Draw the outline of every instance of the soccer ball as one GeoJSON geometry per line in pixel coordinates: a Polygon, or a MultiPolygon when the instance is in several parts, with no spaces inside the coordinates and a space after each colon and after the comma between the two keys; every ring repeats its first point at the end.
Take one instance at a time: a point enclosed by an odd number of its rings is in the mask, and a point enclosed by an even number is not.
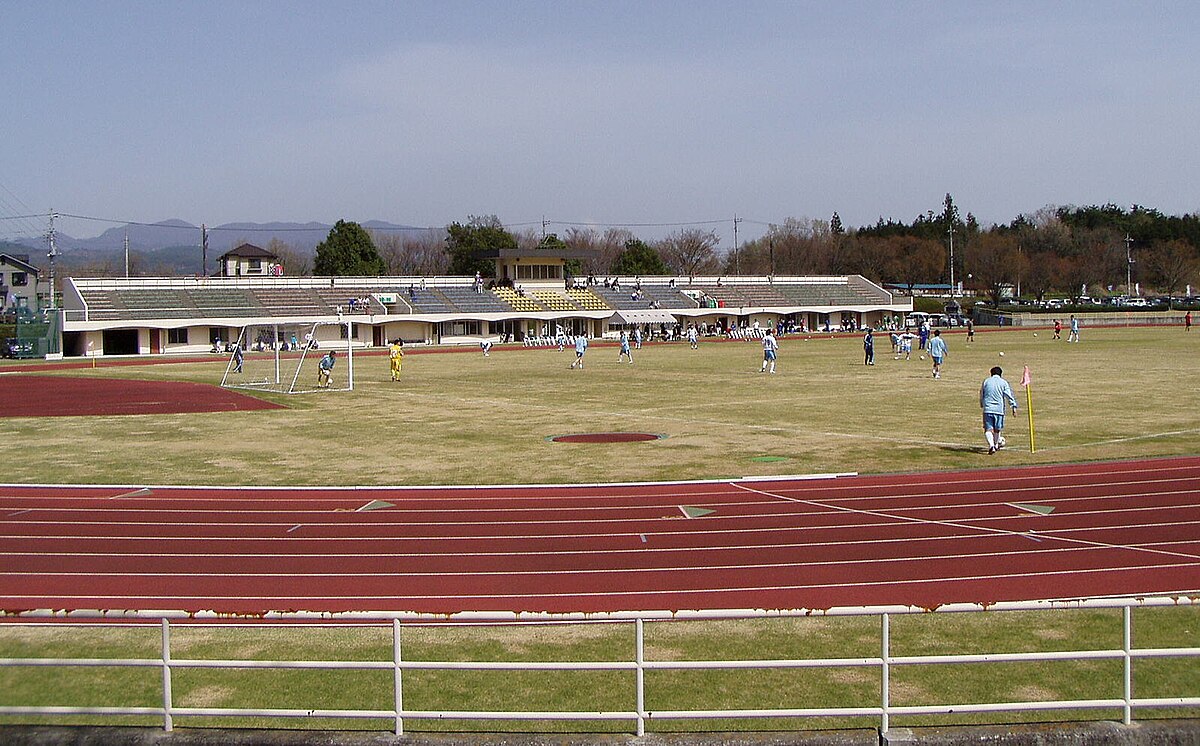
{"type": "Polygon", "coordinates": [[[1002,357],[1006,354],[1002,351],[1000,353],[999,351],[999,356],[1002,357]]]}
{"type": "Polygon", "coordinates": [[[1035,332],[1033,334],[1034,337],[1037,337],[1039,333],[1035,332]]]}
{"type": "Polygon", "coordinates": [[[1006,439],[1002,436],[1000,436],[997,442],[998,442],[998,447],[1002,448],[1006,446],[1006,439]]]}
{"type": "Polygon", "coordinates": [[[921,355],[920,358],[921,361],[925,360],[925,356],[923,355],[921,355]]]}

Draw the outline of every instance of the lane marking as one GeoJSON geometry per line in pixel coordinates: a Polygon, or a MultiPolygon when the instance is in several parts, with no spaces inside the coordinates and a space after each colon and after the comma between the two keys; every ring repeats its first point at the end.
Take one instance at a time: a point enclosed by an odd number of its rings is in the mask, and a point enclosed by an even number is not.
{"type": "MultiPolygon", "coordinates": [[[[945,526],[1012,536],[1020,536],[1021,532],[984,526],[977,526],[964,522],[915,518],[878,511],[865,510],[854,508],[846,508],[818,501],[804,500],[778,495],[780,499],[820,506],[830,509],[875,516],[911,523],[945,526]]],[[[1140,547],[1128,546],[1060,536],[1053,533],[1043,534],[1046,538],[1112,549],[1122,549],[1182,557],[1192,559],[1200,559],[1200,554],[1179,553],[1140,547]]],[[[738,488],[766,495],[766,492],[742,485],[734,484],[738,488]]]]}
{"type": "Polygon", "coordinates": [[[145,497],[153,494],[153,490],[149,488],[142,488],[133,491],[112,496],[107,499],[111,500],[116,499],[145,497]]]}

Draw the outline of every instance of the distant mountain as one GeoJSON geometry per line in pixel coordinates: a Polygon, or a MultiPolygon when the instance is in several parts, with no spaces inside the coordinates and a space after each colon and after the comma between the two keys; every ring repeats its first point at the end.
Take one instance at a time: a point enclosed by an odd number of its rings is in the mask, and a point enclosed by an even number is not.
{"type": "MultiPolygon", "coordinates": [[[[174,274],[193,274],[201,272],[201,228],[183,220],[172,219],[149,225],[135,224],[111,227],[94,238],[79,238],[60,232],[56,233],[56,244],[64,270],[90,268],[94,270],[107,267],[123,273],[125,239],[128,234],[131,263],[145,270],[154,269],[164,272],[171,268],[174,274]]],[[[208,259],[210,272],[214,267],[216,258],[243,242],[265,247],[274,238],[294,247],[301,255],[312,255],[316,245],[326,239],[333,225],[313,221],[306,223],[281,222],[259,223],[231,223],[208,227],[208,259]]],[[[33,239],[28,242],[11,243],[7,253],[28,253],[39,266],[43,265],[46,246],[43,239],[33,239]]],[[[375,220],[360,223],[369,230],[384,232],[421,232],[423,228],[375,220]]]]}

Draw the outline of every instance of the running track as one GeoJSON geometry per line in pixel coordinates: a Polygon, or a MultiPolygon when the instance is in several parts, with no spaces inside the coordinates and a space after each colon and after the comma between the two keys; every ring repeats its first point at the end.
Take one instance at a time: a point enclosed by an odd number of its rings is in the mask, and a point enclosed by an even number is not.
{"type": "Polygon", "coordinates": [[[484,612],[597,612],[747,609],[806,609],[890,605],[925,607],[962,603],[1200,593],[1200,457],[883,476],[661,484],[471,488],[185,488],[0,486],[0,606],[6,613],[87,610],[144,610],[257,614],[280,611],[433,613],[484,612]],[[714,511],[689,518],[681,507],[714,511]],[[392,506],[362,509],[377,499],[392,506]]]}

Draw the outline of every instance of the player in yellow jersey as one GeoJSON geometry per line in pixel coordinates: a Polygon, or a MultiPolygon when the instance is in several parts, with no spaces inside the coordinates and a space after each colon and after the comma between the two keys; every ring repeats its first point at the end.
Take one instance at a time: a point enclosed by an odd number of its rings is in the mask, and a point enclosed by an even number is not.
{"type": "Polygon", "coordinates": [[[389,350],[391,381],[398,381],[400,377],[404,353],[403,348],[403,342],[400,338],[396,338],[392,343],[389,350]]]}

